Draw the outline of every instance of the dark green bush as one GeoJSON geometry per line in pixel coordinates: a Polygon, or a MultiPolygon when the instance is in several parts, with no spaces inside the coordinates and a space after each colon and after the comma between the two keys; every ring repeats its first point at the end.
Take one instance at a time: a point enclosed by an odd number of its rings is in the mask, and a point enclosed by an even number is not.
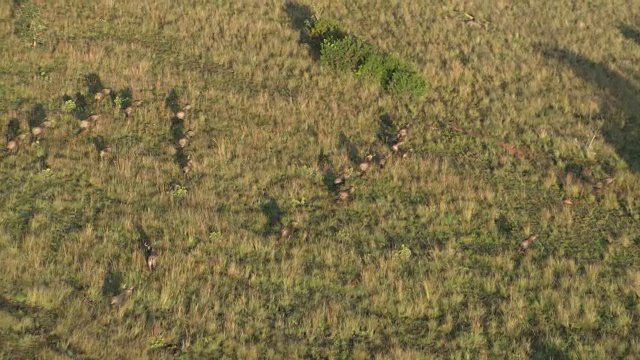
{"type": "Polygon", "coordinates": [[[385,88],[389,93],[398,94],[406,93],[415,96],[421,96],[427,93],[428,87],[428,83],[415,71],[408,69],[399,69],[392,73],[390,81],[386,84],[385,88]]]}
{"type": "Polygon", "coordinates": [[[347,71],[354,72],[359,76],[379,83],[384,90],[394,94],[408,93],[414,96],[423,96],[428,89],[428,84],[415,69],[412,65],[402,61],[396,57],[384,53],[354,36],[347,34],[338,22],[332,19],[314,17],[306,22],[305,32],[311,46],[318,52],[321,62],[339,71],[347,71]]]}
{"type": "Polygon", "coordinates": [[[326,64],[340,71],[355,71],[372,56],[373,49],[362,41],[352,36],[347,36],[338,40],[326,39],[324,40],[321,46],[321,61],[326,64]]]}
{"type": "Polygon", "coordinates": [[[370,79],[379,83],[384,84],[386,80],[389,76],[389,70],[393,67],[390,58],[386,57],[379,53],[374,53],[366,59],[366,61],[361,64],[355,73],[359,76],[370,79]]]}
{"type": "Polygon", "coordinates": [[[340,24],[335,20],[328,18],[313,18],[307,20],[305,28],[306,36],[310,41],[312,46],[319,48],[325,40],[334,41],[341,39],[347,36],[346,32],[342,28],[340,24]]]}

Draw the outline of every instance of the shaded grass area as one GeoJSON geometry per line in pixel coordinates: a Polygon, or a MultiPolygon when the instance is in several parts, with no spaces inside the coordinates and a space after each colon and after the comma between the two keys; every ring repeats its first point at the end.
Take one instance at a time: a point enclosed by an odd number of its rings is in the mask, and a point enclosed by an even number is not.
{"type": "MultiPolygon", "coordinates": [[[[576,10],[562,2],[510,6],[494,3],[463,8],[413,3],[383,4],[320,2],[322,15],[334,19],[368,43],[416,63],[433,87],[422,101],[380,92],[378,86],[318,66],[298,30],[313,13],[305,4],[219,3],[120,5],[52,2],[40,4],[47,28],[36,47],[15,34],[12,21],[1,22],[0,67],[5,75],[0,85],[0,128],[7,141],[27,133],[15,153],[0,153],[0,354],[13,358],[392,358],[403,359],[455,357],[490,358],[623,358],[638,353],[639,183],[635,152],[638,47],[633,35],[633,9],[621,14],[614,3],[595,4],[597,11],[576,10]],[[412,122],[406,145],[411,151],[405,159],[391,152],[401,126],[412,122]],[[347,203],[338,205],[336,179],[344,174],[355,191],[347,203]],[[389,156],[383,169],[377,163],[362,177],[358,167],[367,153],[389,156]],[[148,272],[141,243],[151,243],[160,255],[157,271],[148,272]],[[280,230],[293,219],[300,227],[288,240],[280,240],[280,230]],[[535,233],[539,238],[524,256],[517,253],[522,240],[535,233]],[[80,121],[90,114],[101,115],[91,129],[79,132],[80,121]],[[135,289],[121,307],[109,304],[129,286],[135,289]],[[97,104],[93,96],[107,86],[114,96],[97,104]],[[62,111],[66,94],[79,106],[72,112],[62,111]],[[144,100],[128,117],[122,112],[132,100],[144,100]],[[195,132],[185,147],[176,147],[189,128],[195,132]],[[31,131],[49,121],[40,138],[32,138],[31,131]],[[593,188],[607,177],[616,179],[606,188],[593,188]],[[193,106],[180,120],[176,114],[188,104],[193,106]],[[193,170],[182,173],[189,154],[193,170]],[[111,151],[102,161],[99,154],[108,144],[111,151]]],[[[12,18],[11,6],[1,6],[0,18],[12,18]]]]}

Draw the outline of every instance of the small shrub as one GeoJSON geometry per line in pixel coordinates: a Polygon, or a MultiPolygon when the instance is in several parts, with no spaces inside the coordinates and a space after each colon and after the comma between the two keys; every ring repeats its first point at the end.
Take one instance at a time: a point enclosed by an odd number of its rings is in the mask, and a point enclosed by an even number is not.
{"type": "Polygon", "coordinates": [[[428,84],[416,71],[405,69],[399,69],[392,73],[390,81],[385,88],[389,93],[396,94],[406,93],[417,97],[425,94],[428,89],[428,84]]]}
{"type": "Polygon", "coordinates": [[[402,244],[400,249],[398,250],[396,250],[395,255],[400,259],[404,261],[408,260],[412,255],[412,252],[409,247],[408,247],[403,244],[402,244]]]}
{"type": "Polygon", "coordinates": [[[76,111],[77,106],[74,100],[70,99],[70,100],[65,101],[63,105],[62,106],[61,110],[68,113],[73,112],[75,109],[76,111]]]}
{"type": "Polygon", "coordinates": [[[337,70],[342,71],[356,71],[373,54],[373,49],[362,41],[354,37],[349,36],[338,40],[329,39],[325,39],[321,46],[321,59],[323,63],[328,65],[337,70]]]}
{"type": "Polygon", "coordinates": [[[121,109],[125,109],[126,108],[130,105],[131,101],[131,99],[130,98],[126,96],[123,96],[117,95],[114,100],[114,104],[117,108],[121,109]]]}
{"type": "Polygon", "coordinates": [[[185,187],[181,185],[177,184],[175,184],[171,192],[173,196],[174,196],[177,198],[182,198],[186,196],[188,192],[188,189],[185,187]]]}
{"type": "Polygon", "coordinates": [[[311,47],[318,52],[321,62],[339,71],[355,72],[358,76],[378,82],[385,91],[394,94],[409,94],[413,96],[422,96],[428,91],[428,83],[410,64],[406,63],[395,57],[384,53],[354,36],[347,34],[336,20],[314,16],[306,21],[305,34],[311,47]]]}
{"type": "Polygon", "coordinates": [[[315,17],[306,21],[305,31],[308,38],[318,47],[325,39],[332,41],[338,40],[344,38],[347,34],[342,28],[338,21],[328,18],[319,18],[315,17]]]}
{"type": "Polygon", "coordinates": [[[365,60],[358,68],[356,72],[357,75],[362,77],[367,78],[382,84],[388,76],[389,68],[389,60],[382,55],[378,53],[374,53],[365,60]]]}
{"type": "Polygon", "coordinates": [[[17,5],[18,7],[17,16],[14,23],[15,29],[15,33],[30,43],[35,48],[37,45],[42,43],[42,38],[43,34],[46,29],[46,26],[40,15],[41,11],[37,5],[30,2],[22,2],[17,5]]]}

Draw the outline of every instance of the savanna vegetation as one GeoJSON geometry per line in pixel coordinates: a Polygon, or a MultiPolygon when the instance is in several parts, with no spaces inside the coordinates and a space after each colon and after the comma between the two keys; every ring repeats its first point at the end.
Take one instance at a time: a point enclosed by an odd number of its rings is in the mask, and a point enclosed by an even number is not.
{"type": "Polygon", "coordinates": [[[632,359],[640,354],[640,66],[640,8],[635,0],[447,1],[147,1],[18,0],[0,3],[0,126],[4,139],[0,156],[0,358],[13,359],[274,359],[293,358],[316,359],[632,359]]]}

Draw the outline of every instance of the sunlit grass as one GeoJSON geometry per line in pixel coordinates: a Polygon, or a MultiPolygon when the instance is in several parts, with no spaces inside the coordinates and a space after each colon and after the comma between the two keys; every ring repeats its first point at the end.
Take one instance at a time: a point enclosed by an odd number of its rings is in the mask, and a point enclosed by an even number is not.
{"type": "Polygon", "coordinates": [[[314,2],[316,10],[378,49],[415,65],[431,87],[422,99],[389,94],[373,82],[323,66],[301,37],[300,20],[314,12],[310,3],[284,5],[281,1],[195,2],[156,1],[150,4],[116,1],[37,1],[45,28],[34,41],[15,32],[14,3],[0,4],[0,128],[9,141],[24,133],[15,153],[1,151],[0,167],[0,358],[398,358],[633,358],[640,350],[638,341],[640,222],[640,130],[637,113],[640,10],[625,1],[597,2],[577,8],[567,1],[522,4],[506,1],[486,1],[471,5],[412,2],[314,2]],[[410,121],[406,158],[390,154],[395,132],[410,121]],[[365,177],[359,175],[358,164],[370,153],[391,155],[383,169],[374,165],[365,177]],[[97,104],[85,79],[93,73],[114,96],[97,104]],[[334,179],[345,172],[354,191],[348,202],[340,204],[334,179]],[[160,255],[156,272],[148,271],[141,243],[146,238],[160,255]],[[144,103],[128,116],[112,100],[128,94],[144,103]],[[293,219],[300,224],[290,239],[280,240],[280,230],[293,219]],[[87,101],[86,114],[70,108],[63,96],[87,101]],[[81,131],[80,119],[91,114],[101,114],[93,127],[81,131]],[[517,252],[522,241],[533,233],[539,236],[523,256],[517,252]],[[111,299],[134,286],[131,296],[119,306],[110,306],[111,299]],[[30,134],[41,120],[50,121],[37,141],[30,134]],[[194,132],[184,147],[176,146],[189,129],[194,132]],[[393,121],[392,131],[384,127],[387,114],[393,121]],[[110,150],[101,161],[100,150],[106,144],[110,150]],[[608,186],[595,186],[608,178],[616,178],[608,186]],[[176,115],[190,104],[181,122],[176,115]],[[193,167],[183,174],[188,159],[193,167]]]}

